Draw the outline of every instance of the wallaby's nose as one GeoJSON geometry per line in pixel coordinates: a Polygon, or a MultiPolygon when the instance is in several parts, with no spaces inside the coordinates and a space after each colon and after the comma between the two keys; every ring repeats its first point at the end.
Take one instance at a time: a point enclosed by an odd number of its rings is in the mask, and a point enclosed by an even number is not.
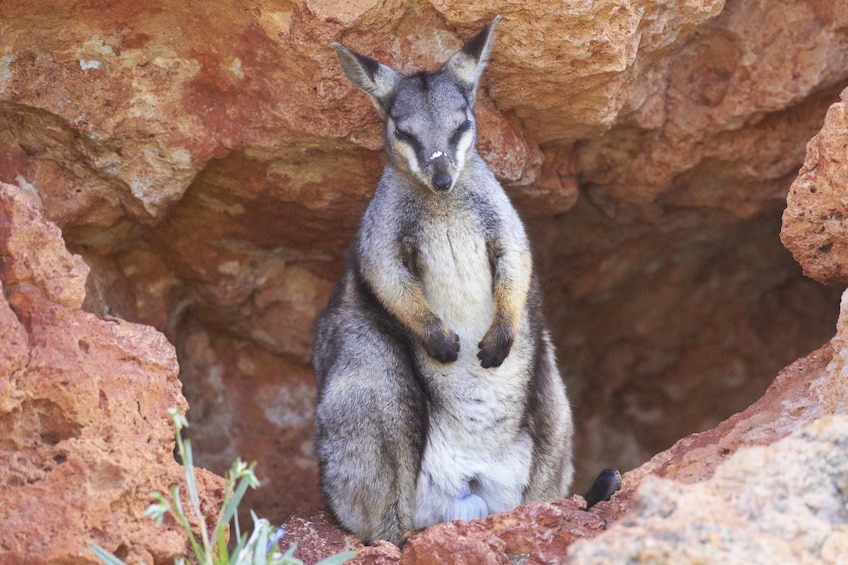
{"type": "Polygon", "coordinates": [[[445,173],[436,173],[432,179],[432,183],[435,189],[442,191],[448,190],[451,188],[452,180],[451,176],[445,173]]]}
{"type": "Polygon", "coordinates": [[[452,188],[453,182],[452,174],[453,170],[451,163],[447,155],[440,151],[435,151],[428,161],[428,171],[431,175],[431,184],[434,191],[439,192],[444,192],[448,191],[452,188]]]}

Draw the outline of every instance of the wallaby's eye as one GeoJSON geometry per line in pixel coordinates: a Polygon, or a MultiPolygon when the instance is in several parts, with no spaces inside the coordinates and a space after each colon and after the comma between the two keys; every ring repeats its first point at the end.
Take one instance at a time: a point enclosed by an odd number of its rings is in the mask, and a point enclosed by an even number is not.
{"type": "Polygon", "coordinates": [[[420,147],[418,141],[415,136],[411,133],[403,130],[399,128],[395,128],[394,133],[395,139],[412,147],[417,151],[420,147]]]}
{"type": "Polygon", "coordinates": [[[394,134],[397,139],[408,142],[414,139],[413,135],[400,129],[401,128],[396,128],[394,134]]]}
{"type": "Polygon", "coordinates": [[[459,141],[460,137],[467,131],[471,128],[471,120],[465,120],[455,131],[451,137],[451,143],[455,146],[459,141]]]}

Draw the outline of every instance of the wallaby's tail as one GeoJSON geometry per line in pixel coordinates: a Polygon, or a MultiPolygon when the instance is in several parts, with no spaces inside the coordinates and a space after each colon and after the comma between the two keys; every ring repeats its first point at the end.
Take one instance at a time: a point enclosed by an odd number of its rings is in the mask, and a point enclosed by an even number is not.
{"type": "Polygon", "coordinates": [[[607,468],[602,470],[584,496],[587,502],[587,510],[599,502],[604,501],[608,501],[614,493],[620,489],[622,484],[621,474],[618,470],[611,468],[607,468]]]}

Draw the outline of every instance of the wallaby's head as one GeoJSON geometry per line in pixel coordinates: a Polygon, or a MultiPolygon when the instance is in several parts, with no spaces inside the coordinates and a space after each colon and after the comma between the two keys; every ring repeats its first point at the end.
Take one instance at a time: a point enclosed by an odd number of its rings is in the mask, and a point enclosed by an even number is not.
{"type": "Polygon", "coordinates": [[[423,72],[407,76],[370,58],[353,52],[339,44],[334,43],[343,71],[353,84],[368,94],[385,124],[385,142],[389,157],[395,165],[408,172],[436,193],[451,191],[454,186],[476,142],[476,127],[473,114],[477,85],[488,58],[494,29],[500,16],[473,37],[437,71],[423,72]]]}

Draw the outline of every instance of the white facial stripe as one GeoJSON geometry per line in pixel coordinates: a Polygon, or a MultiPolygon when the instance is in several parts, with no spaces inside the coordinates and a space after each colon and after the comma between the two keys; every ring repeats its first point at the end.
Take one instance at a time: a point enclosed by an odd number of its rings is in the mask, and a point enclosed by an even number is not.
{"type": "Polygon", "coordinates": [[[395,140],[394,144],[396,149],[405,160],[409,170],[413,175],[424,183],[427,183],[427,179],[423,172],[419,166],[418,159],[414,150],[409,144],[395,140]]]}
{"type": "Polygon", "coordinates": [[[462,169],[464,165],[467,153],[471,146],[473,141],[473,135],[471,129],[463,133],[457,145],[456,154],[456,167],[458,171],[462,169]]]}
{"type": "Polygon", "coordinates": [[[418,162],[416,157],[415,152],[408,144],[400,142],[396,146],[399,152],[406,160],[411,171],[415,173],[419,172],[418,162]]]}
{"type": "Polygon", "coordinates": [[[429,160],[432,161],[444,155],[444,153],[440,151],[436,151],[430,156],[429,160]]]}

